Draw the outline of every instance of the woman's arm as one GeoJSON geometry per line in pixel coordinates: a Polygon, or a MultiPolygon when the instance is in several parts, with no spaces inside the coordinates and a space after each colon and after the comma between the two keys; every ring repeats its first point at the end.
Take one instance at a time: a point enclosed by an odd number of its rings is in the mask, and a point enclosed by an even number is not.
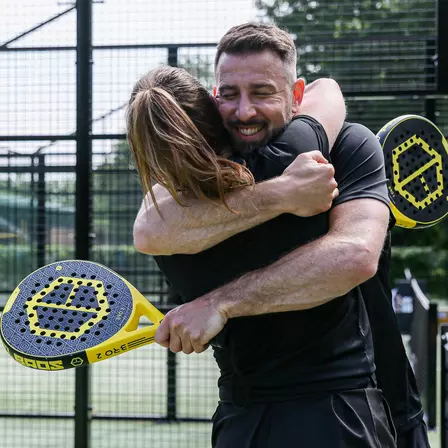
{"type": "Polygon", "coordinates": [[[342,92],[337,82],[330,78],[322,78],[313,82],[306,86],[302,102],[299,109],[299,114],[313,117],[316,120],[322,125],[327,135],[330,151],[332,149],[346,118],[346,107],[342,92]]]}

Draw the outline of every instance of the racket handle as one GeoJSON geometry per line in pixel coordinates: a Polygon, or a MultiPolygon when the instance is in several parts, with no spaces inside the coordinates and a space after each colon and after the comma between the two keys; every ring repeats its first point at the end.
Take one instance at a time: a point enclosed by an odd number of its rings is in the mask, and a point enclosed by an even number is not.
{"type": "Polygon", "coordinates": [[[154,339],[158,324],[138,329],[131,332],[124,331],[119,333],[105,342],[98,346],[96,346],[86,350],[86,353],[89,363],[93,363],[116,356],[143,346],[154,343],[154,339]]]}

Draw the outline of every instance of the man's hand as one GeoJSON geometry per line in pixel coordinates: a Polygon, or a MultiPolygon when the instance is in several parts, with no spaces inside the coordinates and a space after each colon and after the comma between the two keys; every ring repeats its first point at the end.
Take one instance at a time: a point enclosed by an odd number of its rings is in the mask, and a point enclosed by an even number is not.
{"type": "Polygon", "coordinates": [[[337,183],[334,178],[335,173],[334,168],[323,156],[318,150],[300,154],[286,169],[278,179],[283,195],[282,208],[285,213],[289,213],[303,217],[307,217],[328,211],[332,207],[332,202],[339,194],[337,187],[337,183]]]}
{"type": "Polygon", "coordinates": [[[208,348],[209,341],[219,333],[223,328],[227,321],[227,317],[215,307],[211,301],[204,298],[200,298],[171,310],[165,317],[157,330],[155,337],[155,342],[169,349],[175,353],[183,351],[186,355],[193,352],[200,353],[204,351],[208,348]]]}

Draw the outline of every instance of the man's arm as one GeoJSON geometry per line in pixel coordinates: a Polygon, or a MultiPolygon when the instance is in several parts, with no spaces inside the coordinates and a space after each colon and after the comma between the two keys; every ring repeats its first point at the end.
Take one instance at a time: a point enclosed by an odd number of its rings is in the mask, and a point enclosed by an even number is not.
{"type": "Polygon", "coordinates": [[[387,231],[389,219],[389,209],[385,204],[373,199],[359,199],[343,203],[330,211],[330,230],[328,234],[310,243],[295,250],[269,266],[247,274],[209,294],[207,298],[212,301],[218,310],[228,318],[306,309],[321,305],[336,297],[342,296],[358,285],[366,281],[375,274],[387,231]]]}
{"type": "Polygon", "coordinates": [[[174,352],[182,351],[188,354],[194,351],[200,353],[208,347],[209,341],[219,333],[230,318],[313,308],[345,294],[356,286],[366,281],[375,274],[388,227],[389,207],[376,199],[357,199],[336,206],[330,213],[330,230],[328,234],[314,241],[296,249],[267,267],[248,273],[233,281],[193,301],[176,308],[168,313],[156,333],[156,342],[174,352]]]}

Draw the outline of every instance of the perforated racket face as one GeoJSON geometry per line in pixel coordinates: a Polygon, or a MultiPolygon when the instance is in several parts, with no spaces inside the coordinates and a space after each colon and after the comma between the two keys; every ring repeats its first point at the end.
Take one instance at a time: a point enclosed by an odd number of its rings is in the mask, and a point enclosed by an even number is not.
{"type": "Polygon", "coordinates": [[[2,317],[1,326],[2,337],[13,350],[46,359],[59,358],[88,349],[105,341],[118,332],[130,317],[133,307],[132,293],[119,276],[98,264],[82,261],[63,261],[43,267],[24,279],[18,287],[19,291],[9,310],[8,304],[2,317]]]}
{"type": "Polygon", "coordinates": [[[378,137],[383,146],[390,199],[398,211],[397,224],[403,227],[416,228],[428,227],[435,224],[448,215],[448,145],[440,130],[432,123],[420,116],[405,116],[397,119],[388,124],[379,132],[378,137]]]}

